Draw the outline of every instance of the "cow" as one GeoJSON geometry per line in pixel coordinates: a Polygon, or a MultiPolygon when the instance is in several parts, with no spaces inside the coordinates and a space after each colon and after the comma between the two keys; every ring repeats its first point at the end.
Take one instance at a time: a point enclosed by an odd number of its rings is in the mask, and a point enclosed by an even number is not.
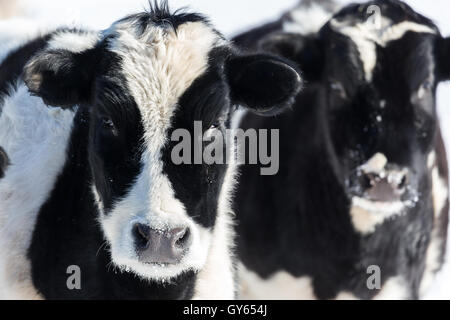
{"type": "Polygon", "coordinates": [[[246,112],[241,119],[240,128],[280,129],[280,167],[277,176],[260,176],[257,166],[243,165],[236,196],[238,258],[240,262],[241,298],[292,299],[416,299],[422,297],[444,260],[448,220],[448,173],[446,155],[436,110],[436,89],[439,83],[450,79],[450,39],[442,36],[434,23],[403,2],[395,0],[378,0],[365,3],[347,5],[339,11],[316,33],[294,33],[290,30],[264,33],[257,29],[236,37],[235,42],[249,49],[269,52],[294,60],[303,72],[306,88],[297,96],[293,109],[275,118],[259,119],[246,112]]]}
{"type": "Polygon", "coordinates": [[[291,106],[302,81],[295,64],[270,54],[243,54],[223,37],[202,14],[183,11],[170,12],[166,2],[152,4],[150,10],[125,17],[101,32],[62,28],[36,38],[10,52],[0,65],[0,137],[2,173],[0,180],[0,297],[12,299],[233,299],[236,291],[234,271],[231,197],[236,171],[233,164],[174,163],[171,151],[177,143],[172,134],[181,129],[192,132],[195,121],[201,121],[205,131],[220,132],[230,127],[232,117],[238,105],[262,115],[274,115],[291,106]]]}

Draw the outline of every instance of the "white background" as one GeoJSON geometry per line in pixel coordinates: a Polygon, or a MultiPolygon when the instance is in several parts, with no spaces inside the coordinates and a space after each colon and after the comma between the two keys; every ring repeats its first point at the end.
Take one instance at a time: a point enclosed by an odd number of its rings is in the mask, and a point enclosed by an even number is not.
{"type": "MultiPolygon", "coordinates": [[[[81,26],[96,29],[105,29],[113,22],[129,13],[141,11],[147,7],[147,0],[141,0],[21,0],[21,18],[12,23],[8,22],[0,22],[0,47],[5,46],[5,42],[1,43],[2,35],[36,31],[38,29],[45,29],[64,24],[64,25],[81,26]]],[[[231,36],[253,26],[278,18],[281,13],[295,5],[298,0],[194,0],[190,1],[184,0],[170,0],[171,9],[187,6],[193,10],[208,15],[217,29],[226,35],[231,36]]],[[[449,17],[450,0],[406,0],[409,4],[419,12],[434,20],[440,28],[443,35],[450,36],[450,21],[449,17]]],[[[438,92],[438,106],[448,150],[450,150],[450,83],[440,85],[438,92]]],[[[450,299],[450,264],[449,262],[438,277],[426,298],[445,299],[450,299]]],[[[349,3],[345,0],[340,0],[341,3],[349,3]]]]}

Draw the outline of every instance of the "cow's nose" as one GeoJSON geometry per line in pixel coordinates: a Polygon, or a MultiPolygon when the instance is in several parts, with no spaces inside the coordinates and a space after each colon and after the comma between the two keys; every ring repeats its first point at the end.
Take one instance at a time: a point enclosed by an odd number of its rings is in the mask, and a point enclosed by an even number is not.
{"type": "Polygon", "coordinates": [[[386,171],[379,174],[371,173],[364,173],[362,176],[362,182],[361,182],[364,192],[369,199],[373,201],[387,202],[391,202],[400,200],[402,196],[406,189],[406,185],[408,180],[408,176],[406,171],[392,171],[390,172],[386,171]]]}
{"type": "Polygon", "coordinates": [[[174,264],[180,262],[180,261],[190,245],[190,233],[188,228],[176,228],[168,230],[160,230],[154,229],[144,224],[139,223],[134,225],[133,230],[133,234],[136,250],[139,260],[144,263],[167,264],[174,264]]]}

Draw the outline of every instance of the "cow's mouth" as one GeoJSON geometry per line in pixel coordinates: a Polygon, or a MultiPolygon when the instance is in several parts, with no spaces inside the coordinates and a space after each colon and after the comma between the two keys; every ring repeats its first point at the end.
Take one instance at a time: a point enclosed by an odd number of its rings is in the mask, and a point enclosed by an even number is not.
{"type": "Polygon", "coordinates": [[[350,178],[347,183],[347,192],[350,203],[350,212],[353,224],[358,231],[365,233],[374,231],[376,226],[383,223],[387,219],[393,219],[398,216],[405,214],[410,208],[415,207],[419,199],[418,194],[412,183],[410,171],[406,168],[400,167],[397,165],[388,163],[387,159],[382,153],[377,153],[364,164],[358,167],[350,178]]]}

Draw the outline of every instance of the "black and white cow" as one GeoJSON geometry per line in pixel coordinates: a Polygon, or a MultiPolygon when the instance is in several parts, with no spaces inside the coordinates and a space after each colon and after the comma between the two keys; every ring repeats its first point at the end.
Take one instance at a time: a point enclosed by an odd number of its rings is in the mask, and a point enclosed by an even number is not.
{"type": "Polygon", "coordinates": [[[396,0],[381,0],[349,5],[336,14],[318,33],[306,35],[289,32],[274,32],[265,37],[255,29],[238,37],[236,42],[267,50],[295,60],[305,72],[305,89],[297,97],[296,105],[302,106],[273,119],[258,119],[250,114],[243,116],[241,128],[280,128],[280,170],[276,176],[260,176],[257,166],[243,166],[237,195],[238,249],[241,262],[242,298],[394,299],[420,298],[444,260],[448,220],[448,176],[446,156],[435,107],[436,87],[440,82],[450,79],[450,39],[442,37],[435,25],[404,3],[396,0]],[[380,13],[375,24],[372,9],[380,13]]]}
{"type": "Polygon", "coordinates": [[[179,127],[191,131],[196,120],[202,121],[204,130],[224,130],[230,126],[232,115],[237,104],[264,114],[289,107],[299,89],[301,80],[295,68],[283,59],[268,55],[242,55],[212,27],[206,18],[199,14],[178,12],[171,15],[165,3],[147,12],[128,16],[101,33],[61,29],[28,42],[8,55],[0,66],[0,141],[3,176],[0,180],[0,298],[54,298],[113,299],[121,298],[188,299],[192,298],[231,299],[235,293],[234,269],[232,256],[233,234],[231,229],[230,192],[234,183],[234,166],[225,164],[175,165],[171,158],[172,134],[179,127]],[[272,79],[282,79],[281,86],[271,86],[272,79]],[[81,275],[79,286],[72,276],[81,275]]]}

